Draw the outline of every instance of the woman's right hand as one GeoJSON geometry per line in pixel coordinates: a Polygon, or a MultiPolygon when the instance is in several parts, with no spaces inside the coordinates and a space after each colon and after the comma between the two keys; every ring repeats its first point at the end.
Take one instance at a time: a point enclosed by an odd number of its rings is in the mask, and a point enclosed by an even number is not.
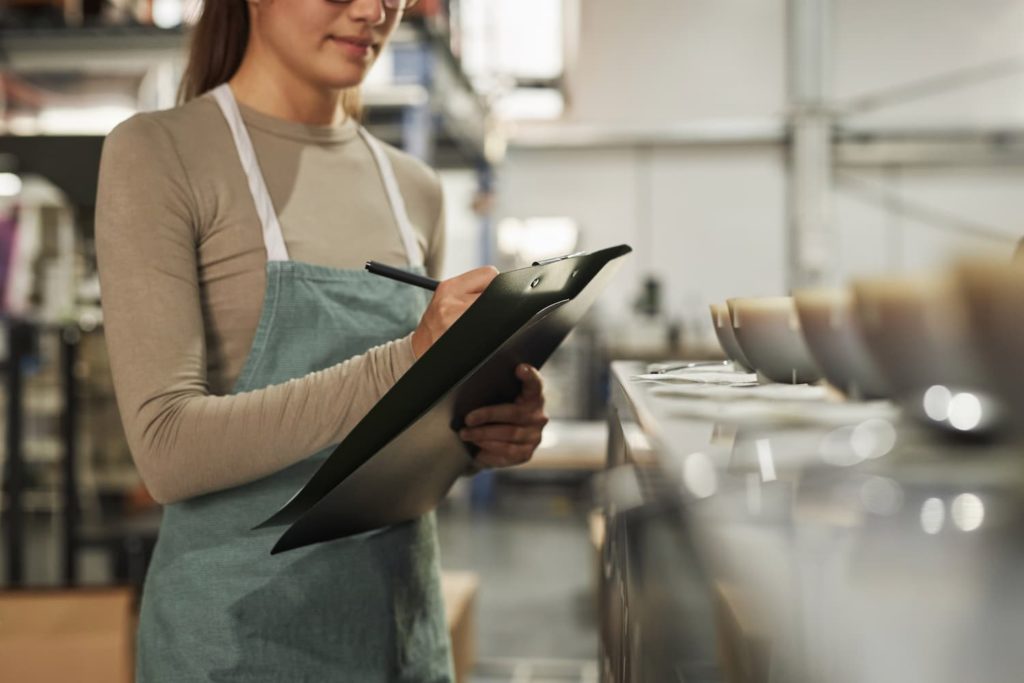
{"type": "Polygon", "coordinates": [[[483,292],[498,273],[497,269],[492,266],[485,266],[467,272],[455,277],[440,282],[428,306],[412,336],[413,351],[416,358],[420,358],[483,292]]]}

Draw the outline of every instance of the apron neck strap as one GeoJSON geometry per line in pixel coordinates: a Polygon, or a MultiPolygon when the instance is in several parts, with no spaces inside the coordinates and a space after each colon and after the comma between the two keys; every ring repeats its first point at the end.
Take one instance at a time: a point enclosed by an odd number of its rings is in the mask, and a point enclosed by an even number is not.
{"type": "MultiPolygon", "coordinates": [[[[254,149],[236,100],[228,84],[224,83],[211,91],[229,126],[249,187],[261,225],[268,261],[285,261],[289,260],[280,224],[256,157],[254,149]]],[[[414,267],[422,266],[425,261],[404,203],[393,168],[382,145],[361,126],[358,132],[371,151],[376,164],[410,265],[414,267]]]]}
{"type": "Polygon", "coordinates": [[[405,204],[391,163],[381,143],[368,132],[362,125],[359,130],[361,136],[369,148],[376,162],[406,253],[410,265],[414,267],[422,266],[424,262],[423,255],[416,237],[415,231],[408,216],[405,204]]]}
{"type": "Polygon", "coordinates": [[[258,163],[253,146],[234,96],[228,84],[224,83],[211,91],[229,126],[249,187],[261,225],[268,261],[288,261],[289,257],[278,218],[258,163]]]}

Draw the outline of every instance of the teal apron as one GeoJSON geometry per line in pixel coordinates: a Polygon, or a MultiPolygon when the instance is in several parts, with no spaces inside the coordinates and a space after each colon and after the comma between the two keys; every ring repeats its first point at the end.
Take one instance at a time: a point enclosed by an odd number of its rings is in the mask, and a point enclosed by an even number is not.
{"type": "MultiPolygon", "coordinates": [[[[404,681],[422,683],[453,680],[451,658],[439,582],[438,552],[434,515],[375,532],[271,556],[270,550],[282,529],[251,529],[279,508],[313,473],[333,448],[327,448],[280,472],[251,483],[167,506],[144,588],[138,638],[137,679],[143,681],[387,682],[404,681]]],[[[360,271],[329,268],[288,261],[284,240],[247,133],[230,89],[225,84],[213,92],[230,126],[261,222],[268,255],[264,304],[252,347],[233,394],[255,390],[318,371],[409,333],[416,326],[428,300],[424,291],[360,271]]],[[[360,131],[374,156],[413,270],[422,271],[420,252],[389,162],[377,141],[360,131]]]]}

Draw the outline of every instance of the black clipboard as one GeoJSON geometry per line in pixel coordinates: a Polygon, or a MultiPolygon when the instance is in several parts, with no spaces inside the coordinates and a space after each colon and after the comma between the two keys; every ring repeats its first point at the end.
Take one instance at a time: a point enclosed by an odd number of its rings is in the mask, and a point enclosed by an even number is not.
{"type": "Polygon", "coordinates": [[[513,369],[521,362],[540,368],[591,306],[632,248],[621,245],[585,254],[574,254],[499,274],[475,302],[396,383],[342,441],[309,480],[279,511],[258,527],[290,525],[273,547],[271,554],[362,533],[415,519],[434,509],[472,462],[470,446],[457,437],[465,416],[478,407],[513,401],[521,388],[513,369]]]}

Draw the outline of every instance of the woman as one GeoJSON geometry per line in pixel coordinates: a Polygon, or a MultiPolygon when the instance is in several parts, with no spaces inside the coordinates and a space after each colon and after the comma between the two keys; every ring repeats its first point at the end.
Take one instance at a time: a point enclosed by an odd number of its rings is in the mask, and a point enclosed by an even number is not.
{"type": "MultiPolygon", "coordinates": [[[[450,681],[450,657],[439,587],[433,515],[377,532],[270,557],[278,530],[250,531],[286,500],[379,398],[479,295],[496,273],[485,267],[443,282],[427,306],[423,291],[365,273],[360,267],[368,258],[438,273],[443,245],[442,200],[437,177],[417,161],[372,139],[356,122],[355,91],[407,7],[407,0],[219,0],[207,3],[196,29],[183,88],[184,104],[172,110],[135,116],[111,133],[104,148],[97,206],[96,233],[109,348],[119,405],[133,455],[151,494],[167,507],[145,587],[139,629],[137,673],[144,681],[450,681]]],[[[541,379],[534,368],[520,367],[523,390],[516,403],[481,409],[468,416],[463,438],[480,446],[479,466],[510,466],[530,459],[545,423],[541,379]]]]}

